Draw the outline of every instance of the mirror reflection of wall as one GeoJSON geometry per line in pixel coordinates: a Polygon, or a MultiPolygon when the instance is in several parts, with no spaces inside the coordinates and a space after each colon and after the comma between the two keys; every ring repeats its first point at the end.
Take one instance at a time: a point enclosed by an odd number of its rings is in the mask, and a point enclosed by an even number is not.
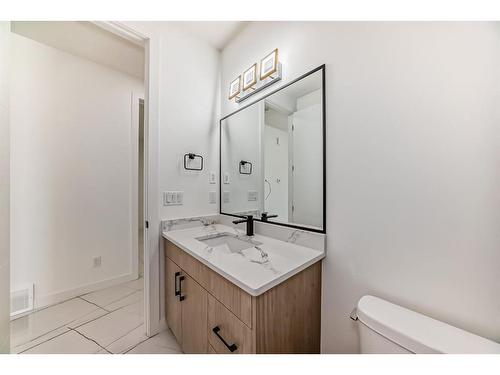
{"type": "Polygon", "coordinates": [[[221,170],[222,176],[221,188],[222,192],[221,197],[222,206],[225,212],[241,215],[250,214],[257,216],[262,210],[261,158],[260,138],[261,134],[260,124],[261,110],[260,105],[256,105],[238,113],[224,121],[224,130],[221,134],[221,152],[224,156],[221,160],[221,170]],[[252,174],[240,173],[240,161],[247,161],[252,163],[252,174]]]}
{"type": "Polygon", "coordinates": [[[319,70],[254,104],[221,120],[221,212],[236,215],[254,214],[259,219],[264,211],[270,215],[278,215],[268,221],[297,225],[318,229],[323,229],[323,112],[322,71],[319,70]],[[252,162],[252,174],[241,174],[240,163],[246,161],[252,162]]]}

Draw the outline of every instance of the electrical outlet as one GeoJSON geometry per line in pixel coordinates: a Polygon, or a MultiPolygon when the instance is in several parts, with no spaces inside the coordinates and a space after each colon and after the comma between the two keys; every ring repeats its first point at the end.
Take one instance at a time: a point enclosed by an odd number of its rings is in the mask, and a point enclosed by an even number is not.
{"type": "Polygon", "coordinates": [[[210,173],[209,171],[209,183],[211,184],[215,184],[216,182],[216,176],[215,172],[211,171],[210,173]]]}
{"type": "Polygon", "coordinates": [[[215,204],[216,202],[216,192],[214,191],[210,191],[209,194],[209,203],[211,204],[215,204]]]}
{"type": "Polygon", "coordinates": [[[225,203],[229,203],[230,201],[230,192],[228,191],[224,191],[223,194],[223,202],[225,203]]]}
{"type": "Polygon", "coordinates": [[[258,192],[256,191],[248,191],[248,201],[257,201],[258,199],[258,192]]]}
{"type": "Polygon", "coordinates": [[[93,257],[93,266],[94,268],[98,268],[101,267],[102,263],[102,257],[100,256],[95,256],[97,257],[93,257]]]}

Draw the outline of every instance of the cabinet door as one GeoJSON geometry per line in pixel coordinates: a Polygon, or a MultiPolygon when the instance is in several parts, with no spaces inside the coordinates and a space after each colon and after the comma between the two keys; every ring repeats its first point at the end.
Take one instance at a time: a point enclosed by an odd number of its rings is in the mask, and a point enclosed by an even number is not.
{"type": "Polygon", "coordinates": [[[181,302],[176,294],[179,287],[179,280],[181,273],[181,269],[173,262],[168,258],[166,258],[166,267],[165,271],[166,283],[166,320],[168,326],[176,338],[179,344],[182,344],[181,323],[181,302]]]}
{"type": "Polygon", "coordinates": [[[207,353],[207,292],[193,279],[183,272],[183,278],[181,282],[182,308],[182,347],[184,352],[190,354],[207,353]]]}

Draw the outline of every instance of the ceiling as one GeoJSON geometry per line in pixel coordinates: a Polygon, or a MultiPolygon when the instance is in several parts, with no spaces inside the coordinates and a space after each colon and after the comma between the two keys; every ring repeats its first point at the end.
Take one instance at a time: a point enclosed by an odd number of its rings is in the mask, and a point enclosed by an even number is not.
{"type": "MultiPolygon", "coordinates": [[[[142,79],[144,75],[144,48],[135,44],[101,28],[91,22],[77,21],[15,21],[10,24],[13,32],[36,41],[136,77],[142,79]]],[[[180,30],[211,45],[218,50],[222,50],[249,22],[240,21],[171,21],[167,23],[173,24],[180,30]]]]}
{"type": "Polygon", "coordinates": [[[221,51],[249,22],[239,21],[176,21],[172,23],[180,29],[189,34],[203,40],[221,51]]]}
{"type": "Polygon", "coordinates": [[[144,48],[101,28],[90,22],[70,21],[16,21],[11,23],[11,29],[15,33],[66,52],[70,53],[127,74],[143,79],[144,73],[144,48]]]}

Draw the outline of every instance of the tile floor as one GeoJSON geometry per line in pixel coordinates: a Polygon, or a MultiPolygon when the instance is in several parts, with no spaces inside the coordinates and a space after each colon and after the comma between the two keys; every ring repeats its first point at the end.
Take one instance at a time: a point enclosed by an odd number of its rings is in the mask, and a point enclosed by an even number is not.
{"type": "Polygon", "coordinates": [[[181,350],[172,334],[168,329],[150,338],[145,335],[144,320],[144,307],[143,278],[98,291],[83,295],[17,319],[11,322],[11,353],[42,354],[114,354],[120,353],[135,354],[180,354],[181,350]]]}

